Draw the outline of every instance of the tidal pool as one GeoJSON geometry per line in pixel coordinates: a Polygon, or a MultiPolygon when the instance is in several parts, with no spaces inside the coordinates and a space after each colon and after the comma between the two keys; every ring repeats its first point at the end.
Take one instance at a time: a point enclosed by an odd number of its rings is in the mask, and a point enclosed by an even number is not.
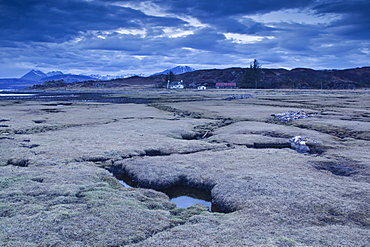
{"type": "Polygon", "coordinates": [[[211,193],[208,191],[204,189],[195,188],[184,186],[176,185],[178,186],[173,186],[167,189],[161,191],[163,192],[169,196],[171,202],[175,203],[178,207],[183,208],[187,208],[195,204],[201,204],[207,206],[209,209],[209,211],[212,211],[212,200],[211,193]]]}
{"type": "MultiPolygon", "coordinates": [[[[207,206],[210,212],[221,212],[219,208],[214,204],[212,203],[212,199],[211,192],[207,190],[203,189],[190,187],[186,186],[177,185],[160,191],[164,193],[169,197],[171,202],[175,203],[179,208],[187,208],[195,204],[201,204],[207,206]]],[[[137,187],[137,183],[136,183],[126,174],[114,174],[114,175],[124,187],[129,188],[133,188],[137,187]]]]}

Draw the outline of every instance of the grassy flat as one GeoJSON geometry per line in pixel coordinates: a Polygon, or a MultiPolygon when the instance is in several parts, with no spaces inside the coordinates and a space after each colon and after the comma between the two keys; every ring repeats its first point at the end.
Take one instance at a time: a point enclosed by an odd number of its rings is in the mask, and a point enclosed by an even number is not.
{"type": "Polygon", "coordinates": [[[370,96],[366,90],[351,91],[289,90],[198,90],[133,90],[129,92],[113,93],[105,97],[125,97],[153,100],[147,104],[122,104],[91,102],[48,102],[13,100],[0,101],[0,197],[0,246],[7,246],[366,246],[370,245],[370,108],[370,96]],[[167,195],[158,191],[173,185],[185,185],[209,190],[215,203],[224,213],[209,212],[206,207],[198,204],[186,209],[176,208],[167,195]],[[310,139],[312,153],[299,153],[289,147],[289,138],[300,135],[310,139]],[[285,123],[279,121],[271,115],[290,110],[303,110],[311,116],[285,123]],[[106,168],[127,173],[139,184],[142,188],[124,188],[106,168]],[[228,96],[249,94],[254,96],[242,99],[225,100],[228,96]]]}

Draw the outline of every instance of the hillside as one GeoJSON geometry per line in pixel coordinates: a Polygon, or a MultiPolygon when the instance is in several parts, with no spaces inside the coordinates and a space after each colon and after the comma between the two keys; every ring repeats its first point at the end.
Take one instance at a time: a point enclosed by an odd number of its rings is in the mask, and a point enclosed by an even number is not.
{"type": "Polygon", "coordinates": [[[0,79],[0,89],[4,89],[8,90],[13,89],[22,89],[26,87],[30,87],[37,83],[34,81],[24,79],[14,78],[6,78],[4,79],[0,79]]]}
{"type": "Polygon", "coordinates": [[[80,75],[69,74],[65,74],[60,71],[53,71],[46,73],[41,72],[43,71],[35,70],[31,70],[20,78],[0,78],[0,89],[22,89],[27,87],[31,87],[34,85],[39,85],[47,82],[47,87],[51,86],[50,81],[62,81],[66,83],[70,83],[91,80],[99,80],[98,78],[94,78],[90,76],[80,75]]]}
{"type": "MultiPolygon", "coordinates": [[[[264,89],[271,88],[284,88],[307,89],[343,89],[366,88],[370,87],[370,67],[341,70],[316,70],[304,68],[298,68],[290,70],[282,69],[262,69],[262,79],[258,84],[258,88],[264,89]]],[[[35,85],[33,89],[41,89],[53,87],[79,88],[83,87],[88,88],[107,88],[131,86],[152,87],[164,87],[166,78],[166,75],[155,75],[147,77],[132,76],[133,77],[103,81],[90,80],[71,83],[62,83],[58,82],[54,84],[49,82],[45,85],[35,85]]],[[[239,84],[245,73],[249,70],[246,68],[230,68],[226,69],[220,69],[198,70],[177,75],[174,77],[178,81],[182,80],[187,88],[194,88],[200,85],[204,85],[211,88],[218,82],[234,82],[239,84]]]]}
{"type": "Polygon", "coordinates": [[[98,80],[95,78],[93,78],[89,76],[80,75],[68,74],[58,74],[60,75],[55,75],[46,77],[41,79],[40,81],[42,82],[51,81],[55,81],[62,80],[67,83],[71,83],[75,82],[91,80],[98,80]]]}

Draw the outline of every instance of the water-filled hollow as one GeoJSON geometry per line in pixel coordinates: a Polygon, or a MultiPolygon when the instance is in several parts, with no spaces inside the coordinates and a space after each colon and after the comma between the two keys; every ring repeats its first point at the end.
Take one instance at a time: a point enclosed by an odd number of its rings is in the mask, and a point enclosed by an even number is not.
{"type": "MultiPolygon", "coordinates": [[[[181,185],[175,185],[168,188],[159,191],[163,192],[169,197],[171,202],[175,203],[179,208],[187,208],[195,204],[201,204],[207,206],[210,212],[222,212],[213,202],[211,194],[209,190],[181,185]]],[[[132,178],[126,173],[114,173],[114,175],[124,187],[129,188],[134,188],[138,187],[138,183],[132,180],[132,178]]]]}

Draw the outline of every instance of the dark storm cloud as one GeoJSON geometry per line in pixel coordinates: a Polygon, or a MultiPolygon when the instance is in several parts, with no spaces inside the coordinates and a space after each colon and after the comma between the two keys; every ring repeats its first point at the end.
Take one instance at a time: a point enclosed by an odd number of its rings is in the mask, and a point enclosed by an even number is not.
{"type": "Polygon", "coordinates": [[[182,23],[180,19],[151,17],[144,14],[140,11],[122,7],[104,4],[104,2],[94,1],[68,0],[59,1],[49,0],[6,0],[0,2],[1,15],[0,13],[1,22],[0,26],[3,40],[18,41],[22,42],[26,41],[45,42],[61,42],[69,40],[74,37],[78,36],[81,32],[85,32],[89,30],[110,30],[122,27],[128,28],[141,28],[145,25],[152,25],[167,26],[178,25],[182,23]]]}
{"type": "Polygon", "coordinates": [[[85,37],[85,41],[81,42],[83,48],[88,49],[111,50],[122,50],[128,52],[132,52],[139,51],[142,49],[143,43],[142,38],[138,36],[134,35],[121,35],[116,33],[106,37],[105,39],[96,38],[95,36],[89,38],[85,37]]]}
{"type": "Polygon", "coordinates": [[[195,0],[181,1],[181,2],[174,0],[169,1],[163,0],[156,0],[155,3],[162,5],[168,6],[171,11],[178,13],[183,13],[195,16],[201,18],[218,17],[222,17],[234,15],[241,15],[261,13],[266,13],[272,11],[284,9],[289,8],[295,8],[306,7],[310,5],[314,1],[308,0],[279,0],[281,1],[273,0],[258,1],[254,0],[227,0],[229,1],[221,0],[201,0],[203,1],[195,0]]]}
{"type": "Polygon", "coordinates": [[[181,1],[181,2],[173,0],[171,1],[161,0],[153,1],[159,5],[166,6],[172,12],[181,15],[187,15],[192,16],[200,20],[204,23],[208,24],[224,32],[229,32],[245,34],[253,34],[260,31],[271,30],[271,29],[260,23],[251,22],[247,25],[236,20],[235,18],[245,15],[266,13],[289,8],[300,8],[309,6],[314,1],[306,0],[298,0],[294,1],[288,0],[283,1],[269,0],[264,1],[246,0],[227,0],[229,1],[221,0],[207,0],[203,1],[195,0],[181,1]]]}
{"type": "Polygon", "coordinates": [[[220,32],[232,33],[247,34],[255,34],[261,32],[275,30],[260,23],[258,23],[252,20],[245,20],[242,22],[230,17],[225,17],[223,18],[209,18],[202,20],[204,21],[209,24],[210,24],[220,32]]]}
{"type": "Polygon", "coordinates": [[[355,0],[351,1],[337,1],[318,5],[314,8],[318,14],[339,14],[343,17],[337,21],[333,23],[328,27],[334,34],[345,36],[346,38],[357,39],[370,39],[370,32],[368,31],[370,28],[370,2],[367,0],[355,0]]]}
{"type": "Polygon", "coordinates": [[[311,25],[295,23],[281,23],[279,26],[279,31],[275,32],[276,40],[279,42],[275,46],[288,51],[292,51],[299,52],[297,51],[306,52],[313,52],[313,49],[319,45],[315,40],[325,34],[325,30],[319,28],[315,25],[311,25]]]}
{"type": "Polygon", "coordinates": [[[213,50],[217,48],[220,40],[224,40],[225,36],[216,32],[212,29],[203,29],[191,35],[185,36],[187,37],[180,38],[176,41],[177,45],[181,47],[187,47],[195,49],[204,50],[213,50]]]}
{"type": "Polygon", "coordinates": [[[30,69],[76,71],[102,73],[110,71],[122,74],[122,71],[150,74],[180,64],[187,64],[197,68],[235,66],[247,66],[255,57],[266,67],[303,67],[328,68],[364,66],[369,65],[370,29],[370,4],[368,0],[192,0],[183,1],[171,0],[126,1],[116,0],[0,0],[0,61],[3,65],[0,69],[0,76],[17,68],[25,72],[30,69]]]}

